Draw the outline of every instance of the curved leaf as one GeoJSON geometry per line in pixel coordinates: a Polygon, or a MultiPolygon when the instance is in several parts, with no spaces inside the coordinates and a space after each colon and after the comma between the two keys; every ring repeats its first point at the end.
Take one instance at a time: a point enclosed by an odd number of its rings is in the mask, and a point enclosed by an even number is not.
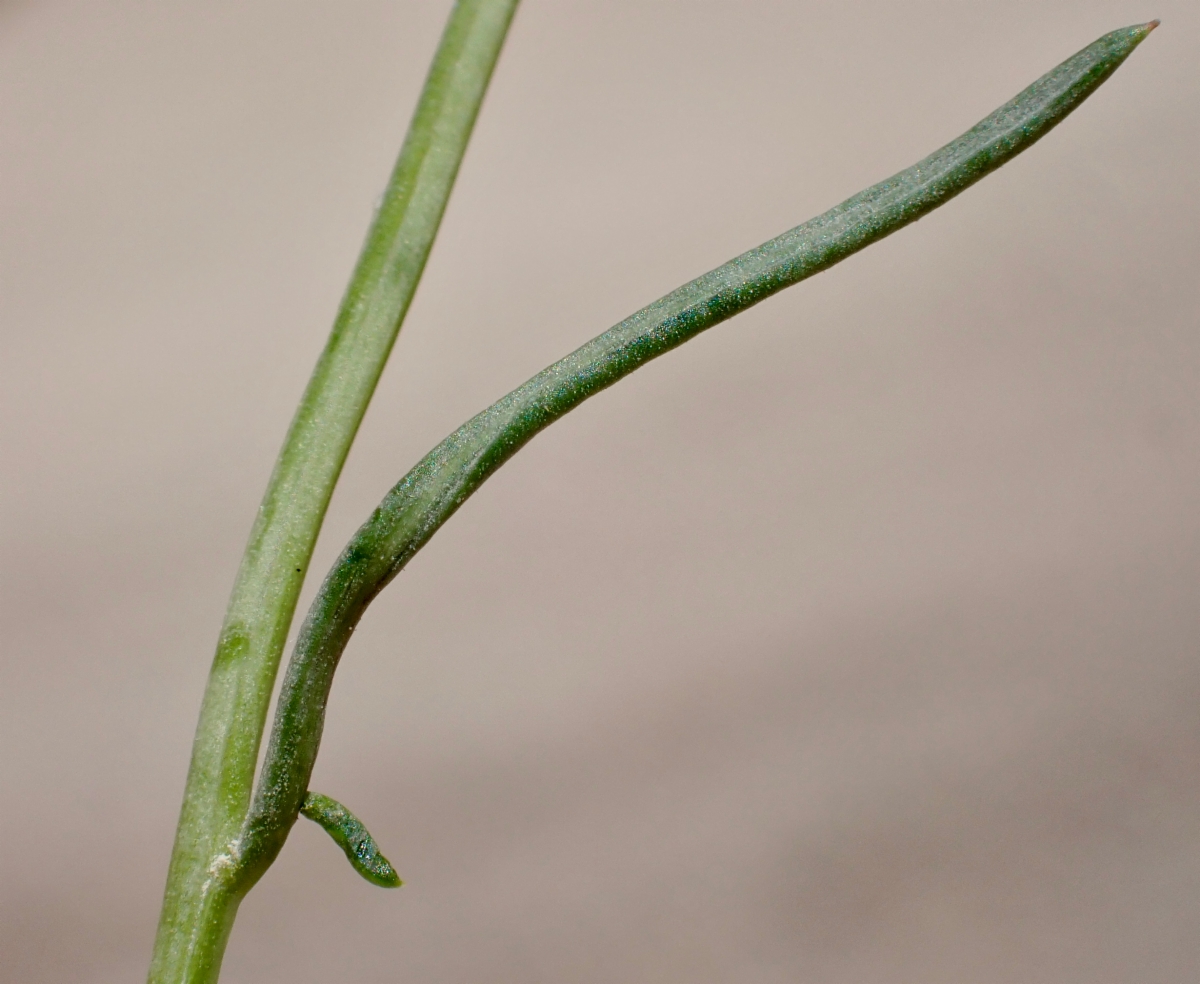
{"type": "Polygon", "coordinates": [[[343,850],[352,867],[365,879],[382,887],[393,888],[402,886],[401,879],[360,820],[338,801],[319,793],[308,792],[300,808],[300,814],[320,825],[343,850]]]}
{"type": "Polygon", "coordinates": [[[1054,69],[959,138],[908,169],[860,193],[827,212],[742,255],[652,303],[539,374],[455,431],[415,466],[386,497],[352,539],[325,580],[303,626],[282,687],[271,743],[241,849],[241,863],[250,871],[269,863],[281,846],[303,798],[319,746],[327,698],[339,658],[366,606],[478,487],[533,436],[591,396],[695,335],[785,288],[823,270],[929,213],[1032,145],[1071,112],[1113,73],[1158,22],[1110,32],[1054,69]]]}

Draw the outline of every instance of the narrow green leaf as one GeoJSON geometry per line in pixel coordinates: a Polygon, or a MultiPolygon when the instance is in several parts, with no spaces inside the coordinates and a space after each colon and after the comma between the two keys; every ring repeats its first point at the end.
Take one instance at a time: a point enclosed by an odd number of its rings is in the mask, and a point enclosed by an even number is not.
{"type": "Polygon", "coordinates": [[[376,843],[361,821],[339,802],[323,794],[308,792],[301,806],[300,814],[321,826],[342,849],[353,868],[365,879],[381,887],[392,888],[401,886],[402,882],[392,866],[380,851],[376,843]]]}
{"type": "Polygon", "coordinates": [[[338,660],[366,606],[460,506],[498,468],[537,433],[594,394],[703,331],[783,289],[821,271],[929,213],[1033,144],[1085,100],[1156,26],[1156,22],[1111,32],[1066,61],[951,143],[911,167],[654,302],[542,372],[455,431],[411,470],[390,492],[350,542],[324,582],[306,618],[282,687],[271,742],[242,847],[244,863],[259,864],[279,850],[301,803],[320,743],[326,703],[338,660]]]}

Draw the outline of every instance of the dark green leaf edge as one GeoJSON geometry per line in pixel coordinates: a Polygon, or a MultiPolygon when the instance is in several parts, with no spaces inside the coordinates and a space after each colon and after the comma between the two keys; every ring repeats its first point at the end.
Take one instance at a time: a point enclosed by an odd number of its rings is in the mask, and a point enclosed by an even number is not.
{"type": "Polygon", "coordinates": [[[339,658],[368,604],[480,485],[538,432],[590,397],[656,357],[790,285],[822,271],[934,210],[1035,143],[1096,90],[1159,23],[1155,21],[1110,32],[1068,59],[954,141],[908,169],[856,195],[823,214],[742,255],[659,299],[546,369],[459,428],[418,463],[388,494],[351,540],[325,580],[307,615],[283,683],[270,743],[253,806],[236,851],[241,877],[256,879],[279,851],[302,803],[320,742],[327,699],[339,658]]]}
{"type": "Polygon", "coordinates": [[[298,813],[321,826],[342,849],[353,868],[366,880],[376,885],[387,888],[401,887],[402,882],[393,867],[379,849],[377,844],[360,820],[338,801],[319,793],[308,792],[298,813]]]}

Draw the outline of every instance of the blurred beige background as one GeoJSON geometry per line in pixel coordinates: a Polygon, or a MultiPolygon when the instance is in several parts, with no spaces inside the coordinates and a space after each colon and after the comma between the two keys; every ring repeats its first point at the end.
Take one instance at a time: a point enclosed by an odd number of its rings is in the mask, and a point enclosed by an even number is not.
{"type": "MultiPolygon", "coordinates": [[[[342,663],[316,783],[365,818],[409,884],[393,894],[365,885],[316,827],[301,822],[277,865],[242,908],[223,980],[249,982],[1021,982],[1176,982],[1200,979],[1200,72],[1200,6],[1189,0],[738,2],[527,0],[518,15],[422,287],[333,505],[314,571],[323,572],[346,537],[412,461],[466,417],[639,305],[932,152],[1101,32],[1158,15],[1165,25],[1076,116],[1028,154],[929,219],[653,364],[542,436],[472,500],[375,605],[342,663]]],[[[272,459],[324,335],[401,138],[448,2],[0,0],[0,401],[3,649],[0,655],[0,979],[115,984],[145,973],[196,712],[225,597],[272,459]]]]}

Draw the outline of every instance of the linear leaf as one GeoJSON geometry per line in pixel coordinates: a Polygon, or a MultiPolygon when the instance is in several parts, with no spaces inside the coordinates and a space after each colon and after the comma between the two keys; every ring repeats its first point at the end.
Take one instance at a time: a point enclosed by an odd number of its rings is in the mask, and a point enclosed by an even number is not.
{"type": "Polygon", "coordinates": [[[481,484],[538,432],[590,397],[656,357],[781,290],[831,266],[934,210],[1035,143],[1101,85],[1155,26],[1156,22],[1110,32],[1054,69],[953,142],[908,169],[856,195],[827,212],[742,255],[661,298],[546,369],[459,428],[434,449],[397,484],[351,540],[322,585],[302,629],[282,687],[271,743],[242,846],[242,863],[254,868],[274,857],[299,809],[319,746],[326,703],[337,662],[367,605],[481,484]]]}

